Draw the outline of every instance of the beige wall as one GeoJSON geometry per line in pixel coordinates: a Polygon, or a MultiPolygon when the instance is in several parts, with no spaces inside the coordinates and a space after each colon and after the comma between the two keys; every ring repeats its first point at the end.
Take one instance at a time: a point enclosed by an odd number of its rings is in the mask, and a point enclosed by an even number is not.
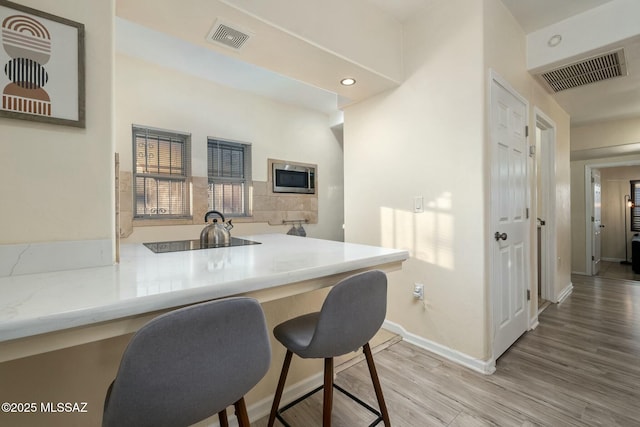
{"type": "MultiPolygon", "coordinates": [[[[401,272],[392,275],[388,319],[402,325],[408,332],[476,359],[487,360],[491,357],[489,310],[489,211],[489,165],[486,122],[487,117],[489,69],[493,69],[529,101],[531,130],[535,128],[534,107],[545,113],[556,125],[556,162],[555,191],[558,263],[554,280],[556,295],[570,285],[570,257],[569,160],[569,117],[526,71],[525,35],[499,0],[434,1],[425,11],[408,22],[405,29],[405,60],[407,79],[400,88],[349,108],[345,112],[345,236],[347,240],[410,249],[411,257],[401,272]],[[410,294],[415,282],[425,284],[425,304],[417,303],[410,294]],[[413,213],[413,196],[424,196],[426,213],[413,213]],[[374,187],[376,191],[362,192],[364,185],[374,187]]],[[[535,268],[531,265],[531,283],[535,283],[535,268]]],[[[536,224],[532,221],[532,240],[536,224]]]]}
{"type": "Polygon", "coordinates": [[[481,3],[461,0],[439,0],[406,23],[405,30],[405,52],[406,80],[400,88],[348,108],[345,112],[345,239],[349,241],[408,249],[411,255],[401,271],[390,276],[388,319],[401,325],[409,332],[480,359],[487,357],[485,293],[484,202],[484,88],[481,3]],[[415,282],[425,284],[425,304],[415,301],[411,293],[415,282]],[[425,213],[413,213],[414,196],[424,197],[425,213]]]}
{"type": "Polygon", "coordinates": [[[572,127],[571,144],[571,151],[585,150],[627,144],[640,143],[640,118],[630,118],[626,119],[605,121],[588,124],[577,125],[572,127]]]}
{"type": "Polygon", "coordinates": [[[2,137],[0,156],[3,160],[0,170],[0,193],[3,197],[0,212],[0,244],[7,244],[60,241],[112,239],[114,234],[113,220],[114,206],[113,141],[112,137],[113,111],[113,40],[114,0],[103,0],[50,2],[46,0],[22,0],[20,4],[85,24],[86,78],[86,128],[82,129],[4,118],[0,119],[0,133],[2,137]]]}

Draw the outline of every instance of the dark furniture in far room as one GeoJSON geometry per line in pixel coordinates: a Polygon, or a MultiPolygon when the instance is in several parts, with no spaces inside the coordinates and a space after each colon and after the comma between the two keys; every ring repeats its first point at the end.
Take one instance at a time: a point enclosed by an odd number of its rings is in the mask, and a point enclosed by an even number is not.
{"type": "Polygon", "coordinates": [[[635,274],[640,274],[640,235],[635,234],[632,240],[632,269],[635,274]]]}

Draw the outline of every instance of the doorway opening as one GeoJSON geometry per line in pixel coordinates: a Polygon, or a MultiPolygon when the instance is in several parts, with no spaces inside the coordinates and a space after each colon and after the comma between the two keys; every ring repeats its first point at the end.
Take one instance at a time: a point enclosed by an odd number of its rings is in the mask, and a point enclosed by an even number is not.
{"type": "Polygon", "coordinates": [[[536,107],[535,112],[536,127],[535,134],[535,160],[536,184],[535,201],[537,225],[537,292],[534,292],[535,299],[534,303],[538,314],[558,299],[554,291],[555,287],[554,280],[555,276],[556,244],[555,240],[556,232],[556,198],[555,167],[556,129],[555,123],[536,107]]]}
{"type": "Polygon", "coordinates": [[[625,243],[627,243],[629,257],[631,253],[631,240],[633,233],[628,230],[628,241],[624,233],[623,218],[626,209],[623,197],[629,194],[629,182],[637,174],[624,175],[624,169],[640,166],[640,160],[621,161],[619,158],[585,165],[585,222],[584,227],[586,239],[585,265],[587,275],[593,276],[599,274],[599,267],[594,265],[593,260],[601,257],[603,265],[619,264],[625,257],[625,243]],[[598,211],[597,201],[593,192],[593,184],[591,179],[594,174],[602,174],[602,223],[600,228],[602,232],[602,237],[598,239],[593,238],[595,228],[592,218],[596,218],[598,211]]]}

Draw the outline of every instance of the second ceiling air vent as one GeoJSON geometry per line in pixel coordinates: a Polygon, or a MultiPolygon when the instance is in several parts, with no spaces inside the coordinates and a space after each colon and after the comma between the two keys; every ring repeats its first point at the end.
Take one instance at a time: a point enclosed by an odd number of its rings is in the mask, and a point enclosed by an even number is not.
{"type": "Polygon", "coordinates": [[[238,26],[228,23],[218,19],[207,36],[208,41],[226,46],[235,50],[239,50],[244,46],[247,41],[253,34],[250,32],[243,29],[238,26]]]}
{"type": "Polygon", "coordinates": [[[624,76],[627,74],[626,65],[623,48],[589,58],[549,71],[539,74],[543,80],[554,92],[558,92],[569,89],[617,77],[624,76]]]}

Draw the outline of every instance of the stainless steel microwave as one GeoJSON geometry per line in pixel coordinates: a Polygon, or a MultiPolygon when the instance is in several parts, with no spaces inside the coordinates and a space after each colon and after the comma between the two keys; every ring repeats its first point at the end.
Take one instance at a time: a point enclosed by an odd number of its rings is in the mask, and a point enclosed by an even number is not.
{"type": "Polygon", "coordinates": [[[315,194],[316,171],[314,167],[285,163],[277,163],[273,162],[273,192],[282,193],[292,193],[315,194]]]}

